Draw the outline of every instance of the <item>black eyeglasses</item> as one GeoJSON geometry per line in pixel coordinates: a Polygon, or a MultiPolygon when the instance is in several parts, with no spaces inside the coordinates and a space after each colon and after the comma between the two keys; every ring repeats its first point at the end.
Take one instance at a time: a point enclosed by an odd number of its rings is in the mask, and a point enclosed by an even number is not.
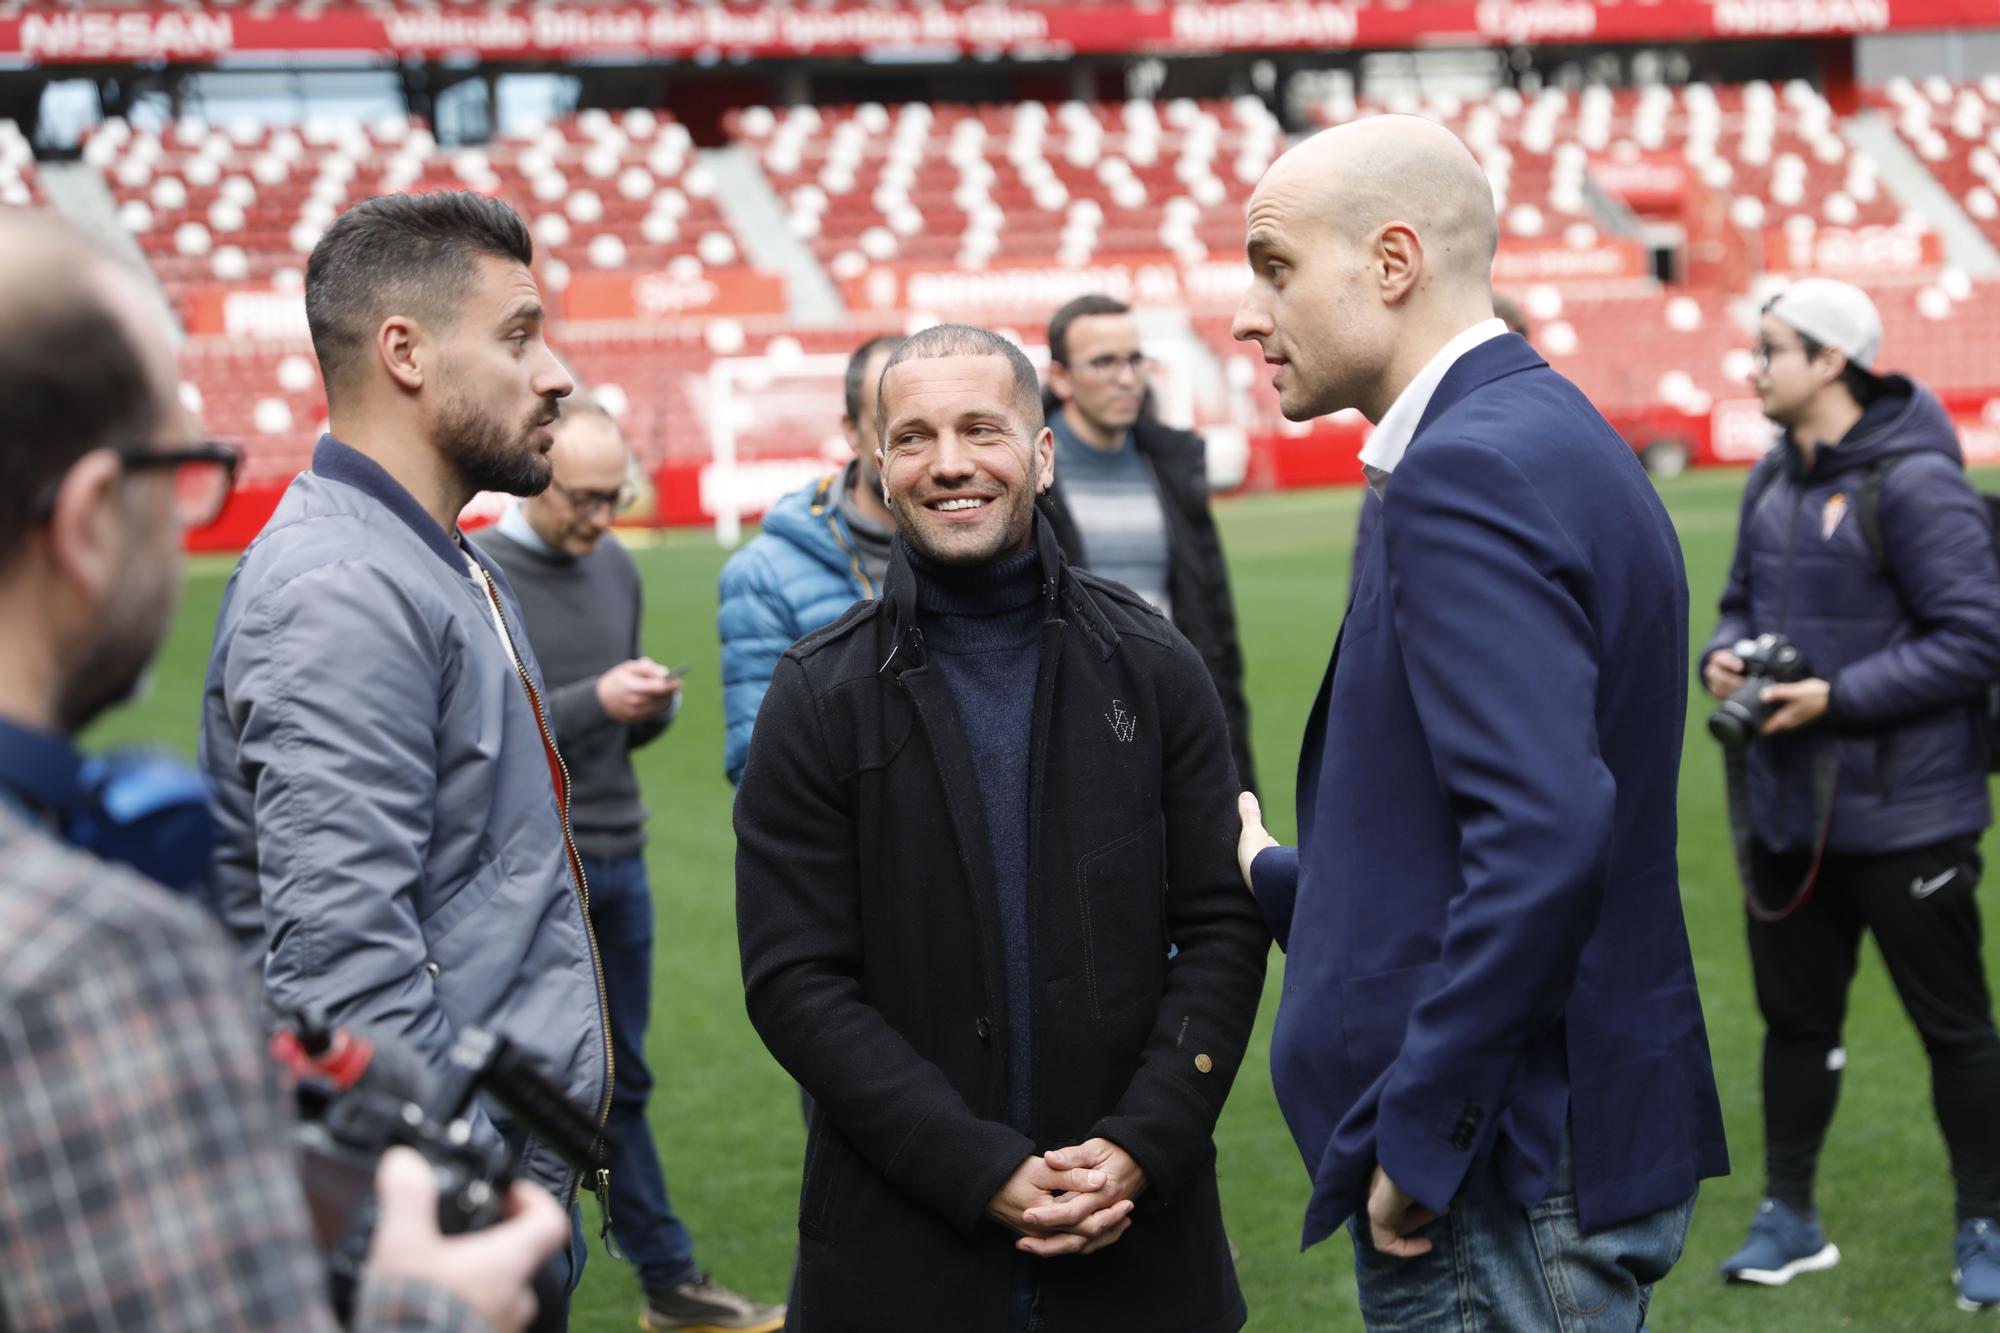
{"type": "Polygon", "coordinates": [[[1094,357],[1075,368],[1099,379],[1114,379],[1122,372],[1129,369],[1136,377],[1143,377],[1147,371],[1148,359],[1143,352],[1136,352],[1126,356],[1104,354],[1094,357]]]}
{"type": "Polygon", "coordinates": [[[588,491],[574,490],[551,478],[550,486],[581,514],[588,514],[602,508],[613,514],[623,513],[630,508],[637,498],[637,488],[629,483],[622,485],[614,491],[588,491]]]}
{"type": "Polygon", "coordinates": [[[1753,355],[1760,369],[1768,371],[1774,360],[1788,353],[1795,351],[1805,354],[1806,350],[1802,344],[1774,345],[1760,341],[1753,348],[1753,355]]]}
{"type": "MultiPolygon", "coordinates": [[[[232,491],[241,456],[236,446],[216,441],[204,441],[196,445],[164,449],[140,443],[107,446],[127,473],[173,469],[174,517],[183,531],[201,528],[217,520],[232,491]]],[[[36,522],[44,521],[52,514],[62,479],[58,478],[39,495],[35,508],[36,522]]]]}

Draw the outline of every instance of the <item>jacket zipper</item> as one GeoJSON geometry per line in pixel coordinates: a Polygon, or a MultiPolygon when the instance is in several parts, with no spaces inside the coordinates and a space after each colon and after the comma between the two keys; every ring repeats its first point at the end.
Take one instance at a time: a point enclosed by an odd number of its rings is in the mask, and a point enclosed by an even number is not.
{"type": "Polygon", "coordinates": [[[827,498],[839,474],[822,479],[809,508],[814,515],[823,517],[836,544],[848,558],[851,572],[860,585],[866,598],[873,601],[877,594],[872,582],[862,567],[857,550],[851,547],[842,535],[834,513],[834,507],[827,504],[827,498]]]}
{"type": "MultiPolygon", "coordinates": [[[[549,728],[540,696],[513,642],[503,605],[489,573],[482,566],[480,572],[503,632],[507,637],[516,670],[530,699],[540,733],[562,776],[559,811],[564,843],[576,883],[594,972],[600,1009],[600,1025],[607,1072],[605,1088],[597,1120],[598,1136],[595,1146],[601,1154],[615,1082],[615,1061],[608,1019],[608,999],[596,937],[590,914],[588,884],[573,837],[570,819],[571,775],[549,728]]],[[[596,1172],[593,1190],[603,1211],[607,1234],[609,1227],[609,1168],[600,1165],[596,1172]]],[[[566,1208],[574,1208],[582,1183],[580,1174],[569,1192],[566,1208]]]]}
{"type": "Polygon", "coordinates": [[[863,569],[857,551],[851,547],[841,535],[833,512],[829,508],[825,515],[827,524],[836,543],[848,557],[852,573],[861,586],[866,597],[872,601],[877,595],[872,582],[863,569]]]}

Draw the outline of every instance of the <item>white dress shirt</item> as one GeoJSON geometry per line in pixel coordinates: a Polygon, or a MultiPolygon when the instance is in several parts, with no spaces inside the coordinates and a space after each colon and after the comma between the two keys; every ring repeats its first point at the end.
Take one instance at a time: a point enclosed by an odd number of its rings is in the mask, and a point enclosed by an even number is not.
{"type": "Polygon", "coordinates": [[[1359,457],[1371,487],[1379,494],[1405,453],[1441,380],[1463,355],[1487,341],[1508,332],[1506,324],[1497,317],[1473,325],[1449,340],[1402,390],[1362,446],[1359,457]]]}

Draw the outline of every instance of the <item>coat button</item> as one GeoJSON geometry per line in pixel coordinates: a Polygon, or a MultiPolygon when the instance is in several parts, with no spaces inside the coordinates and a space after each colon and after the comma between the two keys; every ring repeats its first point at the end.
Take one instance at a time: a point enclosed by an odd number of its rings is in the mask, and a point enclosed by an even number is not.
{"type": "Polygon", "coordinates": [[[982,1016],[977,1019],[975,1025],[975,1031],[978,1038],[983,1044],[990,1044],[992,1029],[992,1025],[989,1018],[982,1016]]]}
{"type": "Polygon", "coordinates": [[[424,965],[424,970],[429,977],[433,979],[438,977],[440,970],[438,964],[434,961],[427,961],[424,965]]]}
{"type": "Polygon", "coordinates": [[[1212,1058],[1206,1053],[1199,1053],[1194,1059],[1194,1064],[1199,1073],[1206,1074],[1212,1072],[1214,1065],[1212,1058]]]}

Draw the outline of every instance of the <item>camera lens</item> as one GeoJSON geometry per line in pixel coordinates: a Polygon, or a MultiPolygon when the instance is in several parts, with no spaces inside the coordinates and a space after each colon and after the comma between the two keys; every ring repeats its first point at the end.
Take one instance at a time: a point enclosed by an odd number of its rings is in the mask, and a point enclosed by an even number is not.
{"type": "Polygon", "coordinates": [[[1708,728],[1712,736],[1728,750],[1739,750],[1747,746],[1759,729],[1759,721],[1752,711],[1732,698],[1720,705],[1708,719],[1708,728]]]}

